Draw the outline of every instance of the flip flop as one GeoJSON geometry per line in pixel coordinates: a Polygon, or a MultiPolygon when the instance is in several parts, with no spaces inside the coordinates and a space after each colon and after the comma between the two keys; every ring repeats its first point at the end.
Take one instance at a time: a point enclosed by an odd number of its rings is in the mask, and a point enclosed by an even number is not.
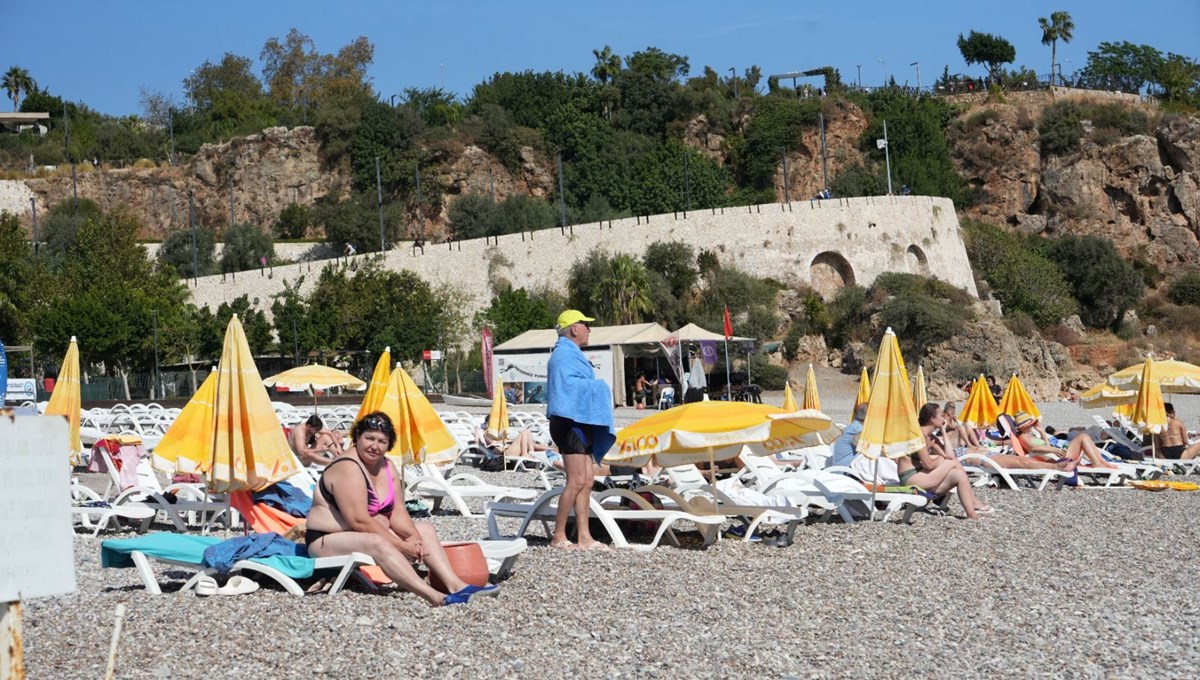
{"type": "Polygon", "coordinates": [[[210,576],[205,575],[199,577],[194,588],[194,592],[196,596],[203,597],[211,596],[217,594],[218,590],[217,582],[210,576]]]}
{"type": "Polygon", "coordinates": [[[561,540],[563,541],[554,542],[549,544],[549,547],[554,549],[561,550],[573,550],[578,549],[578,546],[568,540],[561,540]]]}
{"type": "Polygon", "coordinates": [[[251,593],[258,590],[260,586],[257,582],[240,575],[235,575],[223,586],[216,590],[216,594],[221,595],[238,595],[251,593]]]}
{"type": "Polygon", "coordinates": [[[599,542],[595,542],[580,550],[588,551],[613,552],[613,549],[609,546],[605,544],[599,542]]]}

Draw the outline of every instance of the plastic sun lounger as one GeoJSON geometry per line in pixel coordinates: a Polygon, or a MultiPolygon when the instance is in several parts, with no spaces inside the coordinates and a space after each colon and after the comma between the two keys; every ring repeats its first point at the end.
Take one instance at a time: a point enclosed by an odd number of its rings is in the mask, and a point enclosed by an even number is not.
{"type": "MultiPolygon", "coordinates": [[[[785,532],[789,541],[793,538],[795,530],[808,516],[808,509],[803,506],[749,505],[739,504],[719,490],[712,487],[696,490],[692,497],[686,497],[672,489],[658,485],[646,485],[631,491],[623,489],[609,489],[596,497],[621,496],[635,501],[643,493],[651,493],[657,496],[665,509],[676,510],[699,516],[729,517],[743,517],[749,520],[742,538],[742,542],[751,542],[759,525],[764,522],[786,524],[785,532]]],[[[701,528],[701,532],[708,540],[707,531],[714,530],[706,526],[701,528]]]]}
{"type": "Polygon", "coordinates": [[[968,471],[1001,481],[1012,490],[1021,490],[1020,480],[1026,480],[1039,491],[1046,490],[1052,483],[1055,489],[1061,489],[1064,481],[1070,478],[1070,475],[1062,471],[1046,469],[1030,469],[1004,468],[985,455],[972,453],[967,453],[962,458],[963,463],[970,464],[968,471]]]}
{"type": "Polygon", "coordinates": [[[815,473],[812,479],[813,484],[830,500],[836,503],[838,513],[845,523],[850,524],[855,522],[850,503],[859,503],[866,508],[865,514],[869,517],[875,516],[870,504],[873,499],[876,504],[886,504],[879,521],[887,522],[896,512],[903,511],[902,523],[910,523],[915,510],[929,506],[929,499],[924,496],[904,493],[878,491],[872,492],[858,479],[853,469],[845,467],[834,466],[815,473]]]}
{"type": "MultiPolygon", "coordinates": [[[[600,521],[612,540],[615,548],[642,551],[651,551],[665,538],[678,548],[679,544],[671,526],[679,521],[688,521],[700,526],[720,526],[727,518],[723,515],[697,515],[677,510],[661,510],[654,508],[642,497],[630,498],[637,508],[626,508],[605,505],[602,501],[606,499],[617,499],[625,496],[611,493],[611,489],[606,497],[602,494],[590,497],[590,516],[600,521]],[[628,542],[618,524],[618,520],[654,521],[660,525],[650,544],[633,544],[628,542]]],[[[503,538],[496,519],[503,517],[520,519],[521,523],[515,536],[523,538],[530,524],[535,521],[541,522],[547,538],[551,535],[550,522],[554,522],[557,509],[556,500],[565,490],[561,487],[544,492],[534,503],[504,503],[493,501],[485,503],[485,512],[489,528],[489,536],[494,539],[503,538]]],[[[704,532],[706,547],[716,540],[716,531],[704,532]]]]}
{"type": "Polygon", "coordinates": [[[431,464],[426,463],[419,466],[420,474],[410,479],[407,484],[409,494],[422,496],[431,500],[435,510],[439,509],[443,500],[448,500],[463,517],[478,517],[481,515],[473,514],[465,500],[469,498],[481,498],[497,501],[504,499],[528,501],[537,497],[537,490],[491,485],[474,475],[463,473],[455,475],[447,479],[431,464]]]}

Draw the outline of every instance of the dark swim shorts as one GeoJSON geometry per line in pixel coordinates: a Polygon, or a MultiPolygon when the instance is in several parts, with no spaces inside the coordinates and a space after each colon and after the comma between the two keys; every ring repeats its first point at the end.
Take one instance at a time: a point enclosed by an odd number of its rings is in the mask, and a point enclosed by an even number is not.
{"type": "Polygon", "coordinates": [[[549,430],[551,438],[561,455],[570,455],[574,454],[591,455],[589,450],[590,446],[583,427],[573,420],[559,416],[549,416],[549,430]]]}

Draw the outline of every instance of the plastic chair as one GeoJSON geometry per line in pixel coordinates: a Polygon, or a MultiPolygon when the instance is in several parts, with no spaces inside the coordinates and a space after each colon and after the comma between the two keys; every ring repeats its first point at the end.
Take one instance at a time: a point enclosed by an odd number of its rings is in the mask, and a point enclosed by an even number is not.
{"type": "Polygon", "coordinates": [[[673,387],[666,387],[661,390],[657,408],[661,410],[672,408],[674,404],[675,391],[673,387]]]}

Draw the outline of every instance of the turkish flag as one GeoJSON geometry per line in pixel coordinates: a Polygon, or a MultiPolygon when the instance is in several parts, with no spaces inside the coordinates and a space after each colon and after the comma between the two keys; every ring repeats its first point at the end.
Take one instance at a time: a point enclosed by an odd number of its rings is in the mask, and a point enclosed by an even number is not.
{"type": "Polygon", "coordinates": [[[727,305],[724,309],[723,326],[724,324],[724,334],[727,341],[733,337],[733,329],[730,314],[727,305]]]}

